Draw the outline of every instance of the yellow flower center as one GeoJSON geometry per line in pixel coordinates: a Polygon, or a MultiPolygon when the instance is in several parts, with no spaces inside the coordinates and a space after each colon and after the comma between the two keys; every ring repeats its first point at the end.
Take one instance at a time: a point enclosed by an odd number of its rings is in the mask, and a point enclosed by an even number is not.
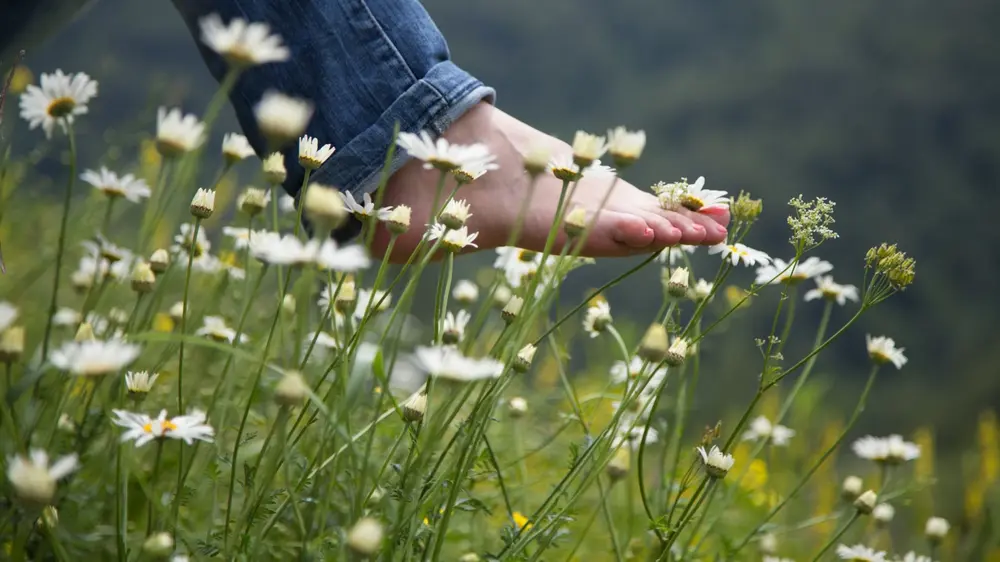
{"type": "Polygon", "coordinates": [[[459,168],[457,164],[449,160],[442,159],[436,158],[429,158],[427,162],[440,171],[448,172],[453,171],[459,168]]]}
{"type": "Polygon", "coordinates": [[[562,167],[554,167],[551,171],[556,178],[565,182],[578,181],[582,176],[582,174],[573,169],[562,167]]]}
{"type": "Polygon", "coordinates": [[[536,253],[529,250],[519,249],[517,255],[518,261],[523,262],[532,262],[536,253]]]}
{"type": "Polygon", "coordinates": [[[54,118],[61,118],[70,114],[76,106],[76,101],[71,97],[60,97],[52,100],[47,109],[47,113],[54,118]]]}
{"type": "Polygon", "coordinates": [[[224,56],[229,63],[235,66],[247,66],[252,65],[256,62],[252,52],[243,45],[232,45],[226,52],[224,56]]]}
{"type": "MultiPolygon", "coordinates": [[[[154,422],[160,424],[161,433],[165,433],[169,431],[176,430],[177,428],[176,424],[169,420],[165,420],[161,422],[154,422]]],[[[143,431],[147,433],[153,433],[153,422],[143,425],[143,431]]]]}
{"type": "Polygon", "coordinates": [[[697,211],[701,209],[705,205],[704,201],[700,198],[696,196],[689,194],[685,194],[680,197],[680,204],[686,208],[692,211],[697,211]]]}

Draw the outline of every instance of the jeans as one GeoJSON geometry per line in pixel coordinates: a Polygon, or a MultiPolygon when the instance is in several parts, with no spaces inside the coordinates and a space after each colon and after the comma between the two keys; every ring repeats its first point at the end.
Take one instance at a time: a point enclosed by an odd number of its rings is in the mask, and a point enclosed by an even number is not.
{"type": "MultiPolygon", "coordinates": [[[[242,73],[229,98],[245,135],[261,157],[267,148],[254,120],[253,107],[267,89],[313,101],[316,110],[306,133],[336,147],[334,155],[311,175],[310,181],[335,186],[358,197],[375,189],[397,122],[401,131],[427,130],[439,136],[451,123],[482,100],[492,102],[496,92],[451,62],[445,39],[418,0],[172,0],[196,41],[200,37],[199,18],[217,12],[225,22],[237,17],[269,24],[273,33],[279,34],[291,51],[290,61],[253,67],[242,73]]],[[[302,185],[303,171],[297,163],[297,145],[284,150],[288,176],[284,189],[294,197],[302,185]]],[[[200,53],[214,77],[221,81],[227,71],[223,59],[199,43],[200,53]]],[[[16,21],[19,12],[33,16],[31,7],[39,0],[1,0],[16,21]]],[[[340,240],[355,236],[360,226],[355,223],[334,235],[340,240]]],[[[398,170],[409,157],[397,151],[390,170],[398,170]]],[[[81,4],[81,0],[45,0],[67,4],[81,4]]],[[[9,47],[0,36],[0,53],[9,47]]]]}

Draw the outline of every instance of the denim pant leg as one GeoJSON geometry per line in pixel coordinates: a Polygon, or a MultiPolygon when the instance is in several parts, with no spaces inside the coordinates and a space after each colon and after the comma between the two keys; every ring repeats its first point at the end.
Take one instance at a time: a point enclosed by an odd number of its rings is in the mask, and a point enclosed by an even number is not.
{"type": "MultiPolygon", "coordinates": [[[[266,146],[253,117],[253,108],[266,90],[277,90],[286,94],[311,100],[317,109],[306,133],[336,147],[335,155],[311,175],[311,181],[335,186],[358,197],[375,189],[397,122],[401,131],[415,132],[426,129],[439,136],[454,120],[482,100],[492,101],[496,92],[451,62],[445,39],[418,0],[173,0],[196,39],[200,36],[197,19],[212,12],[219,13],[225,22],[235,17],[268,23],[292,51],[290,61],[253,67],[243,74],[232,92],[231,101],[244,132],[260,155],[266,146]]],[[[284,153],[289,175],[284,187],[289,194],[297,195],[304,174],[297,162],[297,146],[289,146],[284,153]]],[[[223,60],[198,42],[201,53],[213,75],[220,81],[227,70],[223,60]]],[[[345,240],[358,232],[357,223],[334,236],[345,240]]],[[[409,156],[398,152],[391,165],[395,172],[409,156]]]]}

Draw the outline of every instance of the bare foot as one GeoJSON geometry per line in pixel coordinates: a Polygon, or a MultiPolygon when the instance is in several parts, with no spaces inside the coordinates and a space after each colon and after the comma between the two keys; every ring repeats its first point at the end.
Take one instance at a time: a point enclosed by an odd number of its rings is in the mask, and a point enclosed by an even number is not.
{"type": "MultiPolygon", "coordinates": [[[[470,206],[472,215],[467,224],[470,232],[478,232],[477,244],[480,249],[496,248],[505,244],[517,220],[517,216],[529,191],[530,179],[523,170],[522,155],[541,143],[548,144],[554,156],[571,156],[570,146],[523,123],[488,104],[483,103],[468,112],[450,127],[443,136],[451,142],[462,144],[485,143],[496,156],[500,168],[461,188],[455,199],[465,199],[470,206]]],[[[653,252],[677,244],[716,244],[725,240],[729,214],[725,211],[707,214],[665,211],[661,209],[655,196],[619,179],[583,249],[582,255],[593,257],[611,257],[653,252]]],[[[424,170],[420,161],[412,160],[393,175],[387,185],[383,201],[385,205],[407,204],[413,209],[411,229],[396,241],[391,261],[405,261],[419,242],[429,221],[439,171],[424,170]]],[[[542,250],[555,215],[562,182],[549,174],[543,174],[538,178],[517,246],[533,250],[542,250]]],[[[583,207],[591,220],[611,184],[611,175],[581,179],[568,208],[583,207]]],[[[384,252],[389,238],[388,232],[377,232],[374,250],[378,253],[384,252]]],[[[566,239],[561,227],[557,248],[566,239]]]]}

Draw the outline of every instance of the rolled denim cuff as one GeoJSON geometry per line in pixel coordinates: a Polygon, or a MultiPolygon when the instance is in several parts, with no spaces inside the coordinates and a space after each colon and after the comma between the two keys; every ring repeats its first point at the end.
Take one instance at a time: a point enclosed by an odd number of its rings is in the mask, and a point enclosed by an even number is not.
{"type": "MultiPolygon", "coordinates": [[[[394,129],[398,123],[400,131],[415,132],[426,130],[439,137],[456,120],[481,101],[494,102],[497,93],[450,61],[442,61],[431,68],[424,77],[416,81],[389,106],[374,123],[344,146],[337,149],[333,156],[311,175],[311,181],[336,186],[360,199],[363,194],[373,192],[378,186],[388,150],[393,141],[394,129]]],[[[403,151],[397,149],[389,166],[390,175],[402,167],[411,157],[403,151]]]]}

